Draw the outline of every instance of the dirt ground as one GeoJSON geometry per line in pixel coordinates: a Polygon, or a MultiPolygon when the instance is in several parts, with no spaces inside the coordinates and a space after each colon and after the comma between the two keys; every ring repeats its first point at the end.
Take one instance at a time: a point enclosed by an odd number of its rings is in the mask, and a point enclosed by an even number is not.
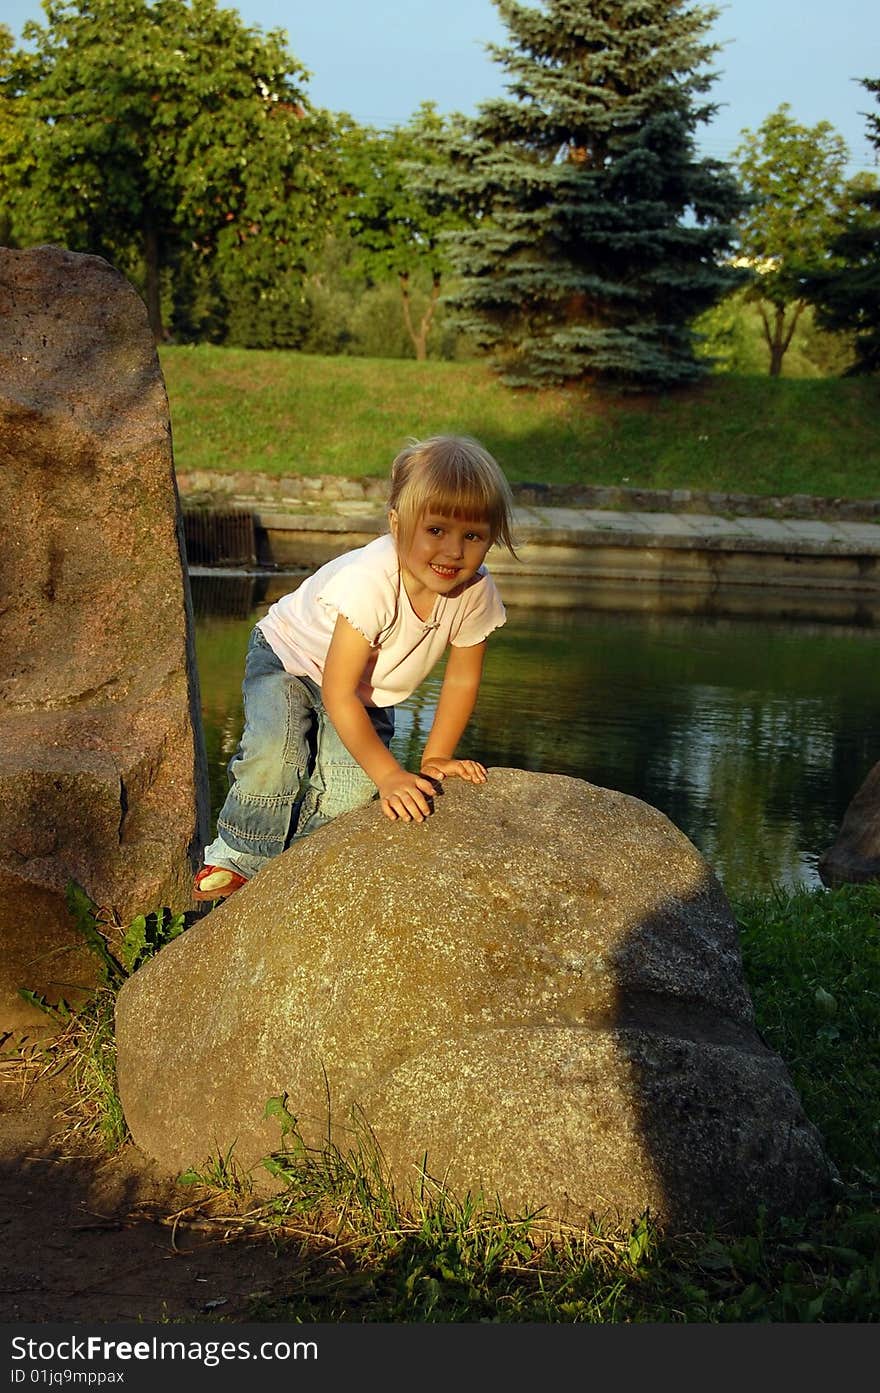
{"type": "Polygon", "coordinates": [[[38,1076],[38,1071],[0,1064],[0,1322],[175,1320],[202,1321],[213,1318],[234,1321],[253,1320],[253,1300],[270,1305],[281,1296],[297,1259],[295,1248],[278,1247],[266,1232],[234,1228],[220,1220],[207,1192],[181,1186],[163,1174],[130,1143],[111,1157],[96,1145],[67,1138],[63,1112],[69,1100],[63,1079],[38,1076]]]}

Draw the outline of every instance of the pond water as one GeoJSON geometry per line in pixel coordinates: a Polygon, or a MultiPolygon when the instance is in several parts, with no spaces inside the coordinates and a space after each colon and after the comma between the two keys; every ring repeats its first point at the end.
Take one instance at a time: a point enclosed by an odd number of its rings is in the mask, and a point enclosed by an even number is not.
{"type": "MultiPolygon", "coordinates": [[[[492,637],[478,706],[460,751],[492,765],[571,775],[639,797],[665,812],[708,858],[730,893],[819,884],[815,862],[833,839],[847,805],[872,764],[880,758],[880,693],[877,681],[877,630],[869,625],[661,613],[593,606],[586,590],[581,605],[564,610],[509,605],[507,625],[492,637]]],[[[197,648],[214,814],[226,793],[225,765],[240,735],[242,662],[251,626],[300,577],[192,577],[197,648]]],[[[394,749],[401,761],[415,768],[433,714],[443,672],[439,669],[398,712],[394,749]]]]}

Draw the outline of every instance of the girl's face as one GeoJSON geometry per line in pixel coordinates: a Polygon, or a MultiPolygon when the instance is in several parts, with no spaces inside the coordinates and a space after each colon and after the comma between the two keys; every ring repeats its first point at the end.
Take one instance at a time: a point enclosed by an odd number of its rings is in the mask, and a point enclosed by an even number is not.
{"type": "MultiPolygon", "coordinates": [[[[425,595],[456,595],[474,576],[483,562],[492,540],[489,524],[485,521],[458,518],[428,510],[421,518],[405,551],[400,551],[401,574],[410,598],[414,600],[425,595]]],[[[396,542],[398,530],[396,514],[392,511],[390,518],[391,530],[396,542]]]]}

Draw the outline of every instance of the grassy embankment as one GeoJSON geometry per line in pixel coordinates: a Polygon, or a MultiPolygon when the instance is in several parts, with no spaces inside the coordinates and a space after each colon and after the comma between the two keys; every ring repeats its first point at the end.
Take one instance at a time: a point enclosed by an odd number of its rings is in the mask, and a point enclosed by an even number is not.
{"type": "MultiPolygon", "coordinates": [[[[369,1147],[347,1154],[305,1151],[283,1126],[287,1119],[280,1098],[271,1110],[282,1125],[277,1156],[266,1160],[288,1184],[274,1203],[257,1203],[231,1152],[199,1158],[186,1179],[202,1188],[194,1197],[198,1220],[228,1235],[238,1230],[276,1243],[287,1290],[278,1281],[272,1301],[256,1296],[247,1318],[260,1321],[523,1322],[561,1323],[658,1322],[874,1322],[880,1317],[880,885],[757,897],[738,905],[745,971],[763,1038],[785,1060],[809,1117],[819,1129],[840,1177],[830,1195],[807,1211],[774,1218],[763,1216],[741,1231],[662,1232],[647,1213],[631,1224],[605,1216],[550,1243],[530,1215],[506,1215],[479,1201],[457,1200],[429,1181],[416,1201],[400,1204],[369,1147]]],[[[59,1037],[54,1065],[67,1063],[79,1101],[76,1128],[102,1134],[112,1150],[125,1143],[125,1125],[115,1092],[113,1013],[116,989],[127,973],[183,925],[140,920],[126,936],[121,966],[104,955],[104,986],[59,1037]]],[[[721,1183],[736,1187],[733,1173],[721,1183]]]]}
{"type": "Polygon", "coordinates": [[[473,434],[495,453],[513,482],[583,483],[654,488],[686,487],[763,495],[805,493],[829,497],[876,497],[880,491],[880,392],[876,379],[781,379],[715,376],[700,387],[655,398],[614,398],[584,391],[513,391],[502,386],[483,364],[337,358],[201,346],[162,348],[161,359],[170,398],[177,469],[249,470],[268,473],[386,477],[391,458],[408,437],[447,432],[473,434]]]}

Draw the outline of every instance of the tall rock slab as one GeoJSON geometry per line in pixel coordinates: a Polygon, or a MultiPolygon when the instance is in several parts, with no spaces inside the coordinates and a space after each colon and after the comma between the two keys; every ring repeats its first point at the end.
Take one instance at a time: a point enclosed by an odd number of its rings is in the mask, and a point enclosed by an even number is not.
{"type": "Polygon", "coordinates": [[[166,394],[143,302],[124,278],[102,259],[45,247],[26,251],[0,249],[0,512],[5,526],[0,575],[0,1031],[24,1024],[36,1014],[17,995],[23,985],[56,1000],[93,981],[95,967],[79,944],[64,903],[65,884],[72,878],[122,923],[139,911],[188,905],[191,873],[207,825],[207,795],[191,619],[166,394]]]}
{"type": "Polygon", "coordinates": [[[653,1213],[671,1222],[739,1221],[763,1206],[795,1211],[824,1189],[831,1170],[780,1058],[759,1040],[743,975],[735,921],[719,883],[692,844],[658,811],[635,799],[566,777],[494,768],[485,787],[449,780],[424,824],[388,823],[373,805],[339,818],[287,852],[129,979],[117,1000],[118,1077],[123,1107],[136,1144],[175,1172],[231,1145],[240,1164],[250,1166],[279,1145],[278,1128],[262,1116],[267,1098],[286,1092],[306,1143],[318,1147],[329,1135],[344,1151],[371,1129],[400,1193],[416,1185],[425,1155],[428,1172],[460,1192],[481,1190],[515,1212],[542,1206],[549,1217],[578,1222],[592,1212],[653,1213]]]}
{"type": "Polygon", "coordinates": [[[824,884],[832,888],[847,883],[863,883],[880,880],[880,761],[871,769],[849,804],[835,842],[819,859],[818,870],[824,884]]]}

